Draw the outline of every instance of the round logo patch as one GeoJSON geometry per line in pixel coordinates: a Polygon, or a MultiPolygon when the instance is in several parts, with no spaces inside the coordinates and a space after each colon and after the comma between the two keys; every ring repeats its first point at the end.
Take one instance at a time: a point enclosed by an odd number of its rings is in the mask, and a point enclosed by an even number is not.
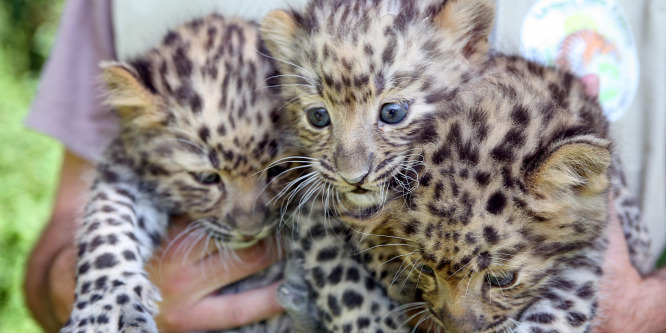
{"type": "Polygon", "coordinates": [[[530,9],[523,23],[521,34],[521,53],[527,58],[549,66],[557,66],[582,77],[588,74],[596,74],[599,78],[599,100],[605,114],[611,122],[619,119],[628,109],[635,95],[638,84],[639,70],[637,51],[626,15],[617,0],[539,0],[530,9]]]}

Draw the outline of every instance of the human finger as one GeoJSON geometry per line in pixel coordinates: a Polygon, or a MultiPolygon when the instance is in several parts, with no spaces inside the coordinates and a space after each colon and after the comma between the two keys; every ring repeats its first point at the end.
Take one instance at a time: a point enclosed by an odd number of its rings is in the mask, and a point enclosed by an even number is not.
{"type": "Polygon", "coordinates": [[[164,299],[173,302],[191,303],[227,285],[264,270],[276,261],[277,257],[267,251],[267,242],[264,241],[250,248],[236,251],[236,258],[221,253],[209,256],[197,263],[188,263],[184,264],[181,260],[175,259],[175,263],[165,263],[158,257],[148,263],[147,270],[156,286],[162,290],[164,299]],[[176,269],[159,269],[165,265],[176,269]]]}
{"type": "Polygon", "coordinates": [[[585,87],[586,94],[592,97],[598,97],[600,88],[600,80],[598,75],[593,73],[591,74],[587,74],[582,77],[581,78],[581,82],[582,81],[585,87]]]}
{"type": "Polygon", "coordinates": [[[175,332],[199,330],[221,330],[251,324],[276,315],[284,311],[277,300],[277,288],[281,282],[277,282],[268,286],[236,294],[218,295],[211,295],[191,306],[186,306],[169,309],[168,313],[161,313],[156,319],[159,327],[166,332],[175,332]]]}

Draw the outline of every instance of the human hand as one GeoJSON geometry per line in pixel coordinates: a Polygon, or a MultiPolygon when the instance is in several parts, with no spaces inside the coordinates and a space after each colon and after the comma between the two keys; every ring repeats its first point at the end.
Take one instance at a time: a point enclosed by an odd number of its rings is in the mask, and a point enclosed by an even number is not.
{"type": "MultiPolygon", "coordinates": [[[[203,249],[204,243],[192,244],[192,240],[183,236],[171,243],[166,252],[158,250],[146,264],[146,269],[152,282],[160,289],[163,301],[159,305],[160,311],[155,319],[161,332],[183,332],[199,330],[221,330],[253,323],[275,315],[283,311],[277,300],[277,289],[279,282],[266,287],[230,295],[215,295],[216,290],[265,269],[277,260],[276,256],[268,254],[278,252],[268,248],[264,241],[253,247],[237,251],[242,262],[231,260],[222,263],[215,250],[208,251],[203,249]],[[178,251],[183,249],[193,249],[186,251],[178,251]]],[[[66,248],[57,255],[48,276],[48,297],[57,320],[62,324],[69,317],[74,300],[75,280],[76,250],[74,246],[66,248]]],[[[183,221],[176,221],[170,230],[166,239],[173,239],[188,225],[183,221]]]]}
{"type": "Polygon", "coordinates": [[[186,237],[176,237],[188,225],[182,221],[176,221],[170,230],[166,240],[173,239],[167,250],[162,249],[156,252],[145,266],[152,282],[161,290],[163,300],[159,305],[160,310],[155,319],[161,332],[182,332],[198,330],[221,330],[249,324],[271,317],[283,311],[277,300],[277,288],[281,282],[274,283],[269,286],[236,294],[215,294],[219,289],[265,269],[277,261],[276,250],[269,245],[275,243],[263,241],[253,247],[236,251],[240,261],[229,258],[223,262],[213,244],[209,249],[204,248],[207,244],[204,240],[195,245],[186,237]]]}
{"type": "Polygon", "coordinates": [[[599,308],[593,333],[651,333],[666,332],[666,270],[663,269],[643,278],[630,262],[628,248],[620,222],[615,213],[612,203],[609,210],[610,224],[608,230],[609,244],[603,264],[604,275],[601,281],[599,299],[599,308]]]}

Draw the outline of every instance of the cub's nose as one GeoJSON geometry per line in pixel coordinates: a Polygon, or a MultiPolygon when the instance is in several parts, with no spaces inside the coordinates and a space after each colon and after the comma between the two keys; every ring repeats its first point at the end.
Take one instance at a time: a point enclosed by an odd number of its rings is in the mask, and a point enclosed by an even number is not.
{"type": "Polygon", "coordinates": [[[360,186],[365,182],[366,178],[369,173],[367,170],[366,172],[360,175],[356,176],[345,175],[340,173],[338,173],[341,178],[348,184],[354,186],[360,186]]]}

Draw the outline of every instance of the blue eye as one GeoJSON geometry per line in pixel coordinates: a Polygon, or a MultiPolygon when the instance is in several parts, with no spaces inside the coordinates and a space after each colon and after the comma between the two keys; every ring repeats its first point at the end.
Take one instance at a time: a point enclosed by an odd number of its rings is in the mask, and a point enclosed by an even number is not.
{"type": "Polygon", "coordinates": [[[406,116],[408,109],[408,105],[405,103],[387,103],[382,106],[380,114],[380,118],[382,122],[389,124],[394,124],[398,123],[403,120],[406,116]]]}
{"type": "Polygon", "coordinates": [[[312,108],[307,111],[308,121],[314,126],[318,128],[322,128],[328,126],[330,123],[330,118],[328,113],[326,109],[322,108],[312,108]]]}

